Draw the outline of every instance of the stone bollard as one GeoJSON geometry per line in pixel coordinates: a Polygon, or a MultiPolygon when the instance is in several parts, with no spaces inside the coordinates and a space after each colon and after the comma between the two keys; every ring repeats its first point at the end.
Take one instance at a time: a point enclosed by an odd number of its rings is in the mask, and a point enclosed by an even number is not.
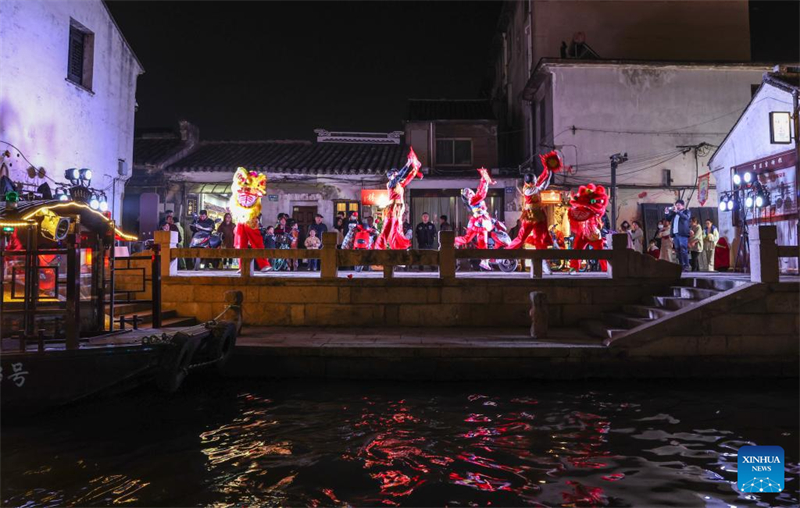
{"type": "Polygon", "coordinates": [[[530,293],[531,308],[530,312],[531,322],[530,334],[531,338],[538,340],[543,340],[547,338],[548,326],[548,321],[547,294],[544,292],[535,291],[530,293]]]}
{"type": "Polygon", "coordinates": [[[243,323],[242,309],[243,299],[243,292],[238,290],[229,290],[224,293],[225,301],[227,305],[226,309],[220,317],[221,320],[234,322],[236,326],[237,334],[240,334],[243,323]]]}
{"type": "Polygon", "coordinates": [[[456,269],[455,247],[454,246],[455,233],[452,231],[441,231],[439,234],[439,275],[441,279],[446,279],[450,280],[455,279],[456,269]]]}

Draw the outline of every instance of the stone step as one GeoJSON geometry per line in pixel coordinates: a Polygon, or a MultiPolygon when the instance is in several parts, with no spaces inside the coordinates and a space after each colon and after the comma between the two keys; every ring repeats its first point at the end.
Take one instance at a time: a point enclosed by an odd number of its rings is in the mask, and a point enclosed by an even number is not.
{"type": "Polygon", "coordinates": [[[680,284],[681,286],[698,288],[703,289],[710,289],[720,291],[726,291],[747,283],[743,280],[720,278],[682,278],[680,284]]]}
{"type": "Polygon", "coordinates": [[[659,319],[667,316],[675,311],[656,306],[638,305],[623,305],[622,309],[624,313],[637,317],[640,317],[648,319],[659,319]]]}
{"type": "Polygon", "coordinates": [[[671,288],[674,296],[684,298],[697,300],[701,300],[715,296],[721,292],[718,290],[701,288],[678,286],[674,286],[671,288]]]}
{"type": "Polygon", "coordinates": [[[585,320],[580,323],[582,327],[590,336],[599,338],[604,340],[613,339],[628,331],[625,329],[611,327],[599,320],[585,320]]]}
{"type": "Polygon", "coordinates": [[[610,327],[621,329],[628,330],[653,321],[653,319],[633,316],[621,313],[604,313],[602,316],[604,323],[610,327]]]}
{"type": "Polygon", "coordinates": [[[141,314],[146,311],[151,311],[152,305],[148,303],[131,303],[127,304],[115,304],[114,309],[114,316],[117,317],[121,315],[126,315],[141,314]]]}
{"type": "Polygon", "coordinates": [[[643,303],[648,306],[661,308],[672,311],[679,310],[697,303],[701,301],[688,298],[684,298],[675,296],[649,296],[642,299],[643,303]]]}

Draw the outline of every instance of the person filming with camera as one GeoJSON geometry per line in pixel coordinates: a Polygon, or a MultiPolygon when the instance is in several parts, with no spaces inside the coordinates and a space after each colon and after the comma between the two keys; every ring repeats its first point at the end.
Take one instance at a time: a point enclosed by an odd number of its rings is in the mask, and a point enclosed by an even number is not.
{"type": "Polygon", "coordinates": [[[689,239],[692,235],[692,231],[690,223],[691,217],[691,211],[685,207],[685,203],[682,199],[678,199],[672,207],[666,207],[665,211],[666,219],[671,224],[671,234],[679,262],[685,272],[691,269],[688,245],[689,239]]]}

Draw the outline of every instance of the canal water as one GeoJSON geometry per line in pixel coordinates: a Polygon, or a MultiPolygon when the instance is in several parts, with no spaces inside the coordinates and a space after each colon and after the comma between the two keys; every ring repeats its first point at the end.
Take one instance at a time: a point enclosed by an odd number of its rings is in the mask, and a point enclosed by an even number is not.
{"type": "Polygon", "coordinates": [[[1,496],[2,506],[335,506],[593,506],[798,506],[798,383],[734,383],[486,383],[482,384],[273,382],[190,378],[181,392],[170,398],[147,389],[73,406],[42,417],[10,420],[5,414],[0,438],[1,496]],[[744,494],[736,491],[737,449],[748,444],[783,446],[786,456],[786,488],[782,494],[744,494]]]}

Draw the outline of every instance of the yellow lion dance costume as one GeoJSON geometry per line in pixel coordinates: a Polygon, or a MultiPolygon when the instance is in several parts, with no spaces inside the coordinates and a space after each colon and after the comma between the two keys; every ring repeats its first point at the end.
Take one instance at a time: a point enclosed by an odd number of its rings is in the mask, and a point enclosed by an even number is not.
{"type": "MultiPolygon", "coordinates": [[[[234,232],[234,245],[235,249],[253,248],[264,249],[263,239],[258,226],[258,220],[261,214],[261,198],[266,194],[266,175],[240,167],[235,172],[232,184],[232,194],[229,202],[229,206],[233,220],[236,224],[234,232]]],[[[260,258],[255,260],[259,270],[267,271],[272,268],[267,259],[260,258]]]]}

